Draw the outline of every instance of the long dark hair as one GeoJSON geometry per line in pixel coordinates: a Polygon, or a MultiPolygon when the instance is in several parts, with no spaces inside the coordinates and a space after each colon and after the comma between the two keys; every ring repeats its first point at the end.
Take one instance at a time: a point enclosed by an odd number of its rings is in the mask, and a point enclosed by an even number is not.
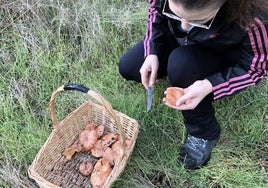
{"type": "Polygon", "coordinates": [[[241,27],[245,29],[253,20],[256,17],[260,18],[262,21],[267,22],[268,16],[267,18],[268,8],[268,1],[266,0],[228,0],[227,2],[229,17],[229,22],[234,22],[238,23],[241,27]]]}
{"type": "Polygon", "coordinates": [[[268,16],[267,18],[268,12],[268,0],[171,0],[176,3],[180,3],[185,9],[197,9],[209,6],[220,6],[226,2],[228,14],[228,22],[235,22],[240,25],[241,28],[246,29],[247,26],[252,22],[255,17],[257,17],[261,19],[266,22],[267,22],[268,16]]]}

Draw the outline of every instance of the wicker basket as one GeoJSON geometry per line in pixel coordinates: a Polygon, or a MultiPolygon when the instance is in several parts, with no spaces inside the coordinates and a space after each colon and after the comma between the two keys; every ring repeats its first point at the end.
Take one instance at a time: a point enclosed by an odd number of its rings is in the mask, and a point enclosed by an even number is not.
{"type": "Polygon", "coordinates": [[[104,185],[104,188],[110,187],[123,171],[129,159],[134,148],[139,129],[139,125],[136,120],[129,117],[124,114],[112,109],[111,105],[101,96],[95,92],[90,90],[83,86],[74,84],[70,84],[61,87],[53,92],[49,105],[50,114],[51,116],[54,129],[43,146],[42,146],[28,170],[29,177],[35,180],[40,187],[75,187],[79,188],[84,187],[92,187],[89,181],[89,177],[86,177],[79,173],[79,166],[81,162],[89,161],[94,163],[98,160],[89,153],[83,153],[79,152],[74,155],[71,160],[67,161],[63,155],[62,152],[76,142],[78,135],[85,127],[89,122],[95,122],[100,125],[105,125],[105,132],[118,132],[123,142],[121,150],[120,162],[115,164],[112,171],[104,185]],[[57,95],[64,90],[78,90],[89,94],[94,100],[85,102],[78,108],[71,113],[58,124],[55,114],[55,103],[57,95]],[[130,146],[125,147],[126,138],[130,140],[130,146]]]}

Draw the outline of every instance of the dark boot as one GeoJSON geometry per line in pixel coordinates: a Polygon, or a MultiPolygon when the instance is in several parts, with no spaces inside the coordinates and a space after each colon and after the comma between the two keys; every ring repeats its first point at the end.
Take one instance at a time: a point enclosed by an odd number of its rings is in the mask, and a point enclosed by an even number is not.
{"type": "Polygon", "coordinates": [[[207,140],[189,135],[188,136],[185,143],[182,147],[180,151],[179,159],[179,163],[185,167],[186,169],[190,169],[192,170],[197,169],[205,165],[206,165],[210,158],[211,152],[218,140],[219,139],[211,140],[207,140]]]}

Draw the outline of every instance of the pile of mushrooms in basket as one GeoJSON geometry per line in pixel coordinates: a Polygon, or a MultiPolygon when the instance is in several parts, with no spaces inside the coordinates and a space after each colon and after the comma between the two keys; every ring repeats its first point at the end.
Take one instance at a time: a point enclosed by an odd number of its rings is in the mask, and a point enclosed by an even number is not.
{"type": "MultiPolygon", "coordinates": [[[[92,184],[93,188],[102,187],[106,180],[112,171],[113,168],[116,163],[119,162],[121,145],[123,143],[120,140],[119,134],[111,132],[104,134],[104,126],[91,122],[85,128],[85,129],[80,132],[78,138],[78,142],[77,142],[65,150],[63,153],[67,160],[71,160],[72,156],[77,152],[86,152],[90,151],[94,157],[98,158],[97,162],[94,165],[90,162],[82,162],[79,167],[80,173],[85,176],[89,176],[91,185],[92,184]]],[[[129,141],[127,138],[126,143],[126,147],[130,146],[129,145],[129,141]]]]}

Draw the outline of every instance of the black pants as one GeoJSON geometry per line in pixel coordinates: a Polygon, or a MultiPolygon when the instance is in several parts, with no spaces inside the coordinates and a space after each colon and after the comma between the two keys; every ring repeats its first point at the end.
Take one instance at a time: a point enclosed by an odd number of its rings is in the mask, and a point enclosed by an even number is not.
{"type": "MultiPolygon", "coordinates": [[[[159,62],[158,79],[167,76],[172,86],[180,87],[184,88],[189,86],[197,80],[203,79],[210,74],[220,70],[223,64],[221,58],[217,55],[215,55],[203,47],[195,45],[191,45],[179,47],[177,44],[170,44],[168,48],[159,57],[159,62]]],[[[210,140],[219,138],[220,134],[220,128],[215,116],[215,111],[212,105],[213,100],[211,95],[209,95],[203,99],[197,107],[193,110],[188,110],[182,111],[187,132],[193,136],[210,140]]],[[[144,54],[143,41],[140,42],[122,56],[119,63],[119,73],[126,79],[141,82],[141,76],[139,71],[144,61],[144,54]]]]}

